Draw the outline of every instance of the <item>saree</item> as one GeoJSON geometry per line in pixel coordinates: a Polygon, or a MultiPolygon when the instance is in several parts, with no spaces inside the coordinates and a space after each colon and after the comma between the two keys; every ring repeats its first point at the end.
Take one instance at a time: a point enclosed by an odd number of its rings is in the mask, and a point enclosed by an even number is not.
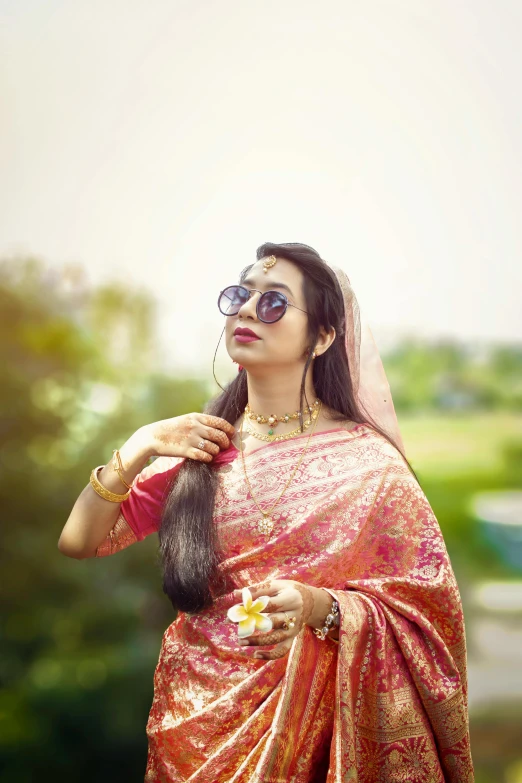
{"type": "MultiPolygon", "coordinates": [[[[298,471],[272,516],[276,523],[270,539],[258,530],[260,514],[247,489],[239,453],[233,444],[213,460],[218,480],[214,519],[222,551],[221,569],[233,586],[232,593],[216,596],[211,607],[195,615],[181,612],[164,633],[154,677],[154,695],[146,729],[149,744],[144,782],[253,783],[443,783],[473,783],[468,727],[465,630],[460,595],[439,525],[427,499],[399,452],[368,424],[314,433],[298,471]],[[227,619],[227,609],[234,604],[233,590],[273,579],[288,579],[327,589],[340,605],[339,641],[318,639],[309,626],[302,627],[286,657],[273,660],[254,659],[255,649],[239,647],[236,625],[227,619]]],[[[160,457],[138,475],[113,529],[98,549],[98,556],[113,554],[158,530],[165,496],[183,459],[160,457]]],[[[263,445],[245,456],[248,475],[259,503],[271,508],[302,452],[303,437],[263,445]]]]}

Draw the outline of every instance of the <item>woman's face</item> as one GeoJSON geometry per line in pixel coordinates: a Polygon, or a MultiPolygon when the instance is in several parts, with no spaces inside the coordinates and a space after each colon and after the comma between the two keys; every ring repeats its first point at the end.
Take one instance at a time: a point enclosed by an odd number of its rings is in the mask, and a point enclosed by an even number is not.
{"type": "Polygon", "coordinates": [[[276,290],[285,294],[290,305],[280,320],[270,325],[259,320],[256,311],[256,306],[261,294],[253,291],[250,298],[235,316],[226,316],[226,347],[231,358],[248,370],[259,367],[295,364],[304,365],[310,347],[308,337],[308,317],[306,313],[306,304],[303,292],[303,274],[297,266],[284,258],[277,258],[277,262],[265,273],[263,269],[263,259],[256,262],[248,272],[241,284],[246,288],[261,291],[276,290]],[[241,336],[234,333],[239,329],[249,329],[259,338],[247,342],[241,341],[241,336]]]}

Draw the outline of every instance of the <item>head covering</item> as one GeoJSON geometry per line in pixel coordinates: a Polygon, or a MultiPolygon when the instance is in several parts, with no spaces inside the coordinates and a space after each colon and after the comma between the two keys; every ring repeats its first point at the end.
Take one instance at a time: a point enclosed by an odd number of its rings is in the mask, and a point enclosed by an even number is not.
{"type": "Polygon", "coordinates": [[[362,315],[354,292],[347,274],[337,267],[330,267],[337,277],[343,295],[345,316],[345,346],[354,394],[363,412],[391,438],[405,457],[405,450],[394,407],[391,391],[378,349],[369,326],[362,315]]]}

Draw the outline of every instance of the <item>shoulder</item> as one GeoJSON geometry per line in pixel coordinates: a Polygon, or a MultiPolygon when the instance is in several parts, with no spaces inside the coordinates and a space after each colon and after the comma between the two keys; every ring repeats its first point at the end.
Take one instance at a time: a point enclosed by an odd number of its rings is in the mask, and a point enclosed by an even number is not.
{"type": "Polygon", "coordinates": [[[389,440],[367,423],[343,422],[338,422],[337,427],[321,432],[319,439],[331,454],[350,455],[350,459],[355,459],[359,470],[397,476],[411,476],[417,484],[401,451],[396,447],[389,440]]]}

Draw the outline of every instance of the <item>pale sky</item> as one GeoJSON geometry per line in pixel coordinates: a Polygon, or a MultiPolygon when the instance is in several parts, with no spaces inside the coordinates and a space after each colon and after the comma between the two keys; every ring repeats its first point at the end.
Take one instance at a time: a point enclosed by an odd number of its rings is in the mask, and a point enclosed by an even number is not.
{"type": "Polygon", "coordinates": [[[380,346],[404,333],[486,340],[522,341],[522,4],[517,0],[414,0],[312,3],[308,0],[168,0],[0,1],[0,256],[31,252],[56,266],[75,261],[87,267],[90,281],[117,280],[150,290],[158,300],[164,364],[207,369],[223,322],[215,304],[219,290],[234,281],[262,242],[300,241],[315,247],[326,260],[345,269],[380,346]]]}

